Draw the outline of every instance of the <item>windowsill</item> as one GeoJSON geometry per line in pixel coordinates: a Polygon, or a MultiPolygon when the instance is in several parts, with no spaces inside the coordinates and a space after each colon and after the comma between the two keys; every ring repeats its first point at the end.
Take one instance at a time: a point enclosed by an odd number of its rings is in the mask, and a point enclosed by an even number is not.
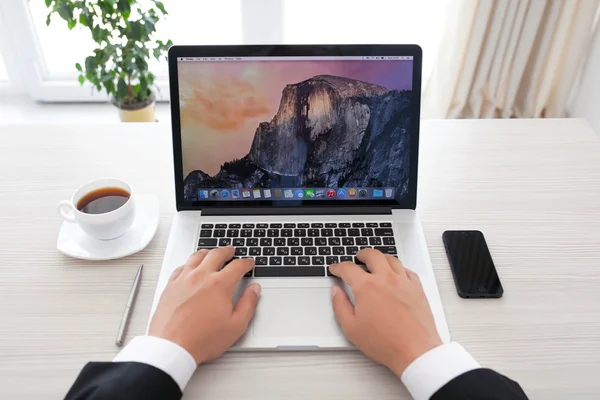
{"type": "MultiPolygon", "coordinates": [[[[50,123],[89,123],[94,124],[106,122],[119,122],[119,116],[116,107],[107,102],[85,103],[40,103],[34,102],[26,95],[7,95],[3,94],[0,98],[0,125],[5,124],[50,123]]],[[[156,117],[159,122],[170,122],[170,107],[168,102],[161,102],[156,104],[156,117]]]]}

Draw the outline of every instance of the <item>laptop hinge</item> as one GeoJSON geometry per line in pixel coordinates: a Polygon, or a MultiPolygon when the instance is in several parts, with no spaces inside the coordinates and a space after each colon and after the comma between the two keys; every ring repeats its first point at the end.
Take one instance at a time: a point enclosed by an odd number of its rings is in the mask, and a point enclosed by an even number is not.
{"type": "Polygon", "coordinates": [[[376,214],[387,215],[392,215],[392,207],[381,207],[293,207],[245,208],[202,208],[202,216],[225,216],[248,215],[372,215],[376,214]]]}

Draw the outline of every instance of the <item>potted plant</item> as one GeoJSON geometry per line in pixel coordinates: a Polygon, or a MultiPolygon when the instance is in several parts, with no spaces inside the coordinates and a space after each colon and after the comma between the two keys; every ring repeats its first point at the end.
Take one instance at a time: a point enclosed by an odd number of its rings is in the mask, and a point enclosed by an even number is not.
{"type": "Polygon", "coordinates": [[[54,14],[58,14],[67,24],[70,30],[79,24],[87,28],[98,46],[91,55],[86,58],[83,64],[78,63],[74,66],[79,72],[78,80],[82,86],[87,79],[97,91],[105,90],[112,102],[119,110],[121,120],[125,122],[136,122],[155,121],[154,113],[155,95],[152,89],[156,77],[149,71],[148,62],[151,56],[158,60],[166,59],[166,52],[172,44],[171,40],[163,41],[154,39],[156,22],[168,14],[160,0],[45,0],[45,5],[51,9],[45,22],[49,25],[54,14]]]}

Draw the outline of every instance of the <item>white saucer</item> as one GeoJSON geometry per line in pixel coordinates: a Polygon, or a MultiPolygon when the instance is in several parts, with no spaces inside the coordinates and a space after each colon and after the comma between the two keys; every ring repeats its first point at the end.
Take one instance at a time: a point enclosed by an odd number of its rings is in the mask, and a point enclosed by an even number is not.
{"type": "Polygon", "coordinates": [[[141,251],[151,242],[157,230],[159,219],[159,206],[156,196],[150,195],[136,195],[136,217],[131,227],[123,236],[110,240],[99,240],[91,238],[80,229],[77,224],[65,221],[61,227],[57,242],[57,249],[63,254],[76,258],[90,260],[109,260],[124,257],[141,251]]]}

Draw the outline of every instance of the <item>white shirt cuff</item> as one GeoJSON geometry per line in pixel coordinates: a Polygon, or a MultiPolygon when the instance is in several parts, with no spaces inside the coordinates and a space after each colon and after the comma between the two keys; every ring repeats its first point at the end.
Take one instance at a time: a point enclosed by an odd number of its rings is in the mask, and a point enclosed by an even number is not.
{"type": "Polygon", "coordinates": [[[161,370],[169,375],[178,385],[182,392],[196,369],[197,365],[191,354],[182,347],[166,339],[150,336],[137,336],[131,340],[129,344],[118,353],[112,362],[137,362],[147,364],[161,370]]]}
{"type": "Polygon", "coordinates": [[[411,363],[406,369],[401,376],[402,381],[414,399],[415,400],[429,400],[432,395],[453,379],[469,371],[480,368],[479,363],[458,343],[453,342],[441,345],[423,354],[411,363]]]}

